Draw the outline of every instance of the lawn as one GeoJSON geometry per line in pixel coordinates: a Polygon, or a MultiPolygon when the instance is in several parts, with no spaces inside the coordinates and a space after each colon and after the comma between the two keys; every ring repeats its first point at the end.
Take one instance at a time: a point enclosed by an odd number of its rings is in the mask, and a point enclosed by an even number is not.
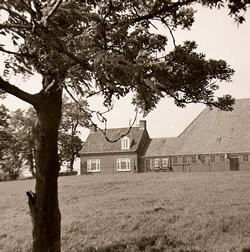
{"type": "MultiPolygon", "coordinates": [[[[59,189],[60,207],[62,215],[62,251],[169,251],[196,252],[200,251],[217,252],[225,252],[250,251],[250,172],[176,173],[166,173],[129,174],[81,176],[63,177],[59,178],[59,189]]],[[[25,181],[5,182],[0,183],[0,251],[30,251],[31,245],[31,225],[25,192],[30,189],[34,190],[34,179],[25,181]]]]}

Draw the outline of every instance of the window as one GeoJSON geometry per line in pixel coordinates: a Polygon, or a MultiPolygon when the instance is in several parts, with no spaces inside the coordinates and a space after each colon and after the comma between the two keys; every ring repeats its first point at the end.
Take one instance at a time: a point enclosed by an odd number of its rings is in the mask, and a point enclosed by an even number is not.
{"type": "Polygon", "coordinates": [[[100,159],[89,159],[91,160],[87,160],[87,172],[100,172],[100,159]]]}
{"type": "Polygon", "coordinates": [[[117,161],[117,171],[130,171],[130,158],[118,158],[117,161]]]}
{"type": "Polygon", "coordinates": [[[206,163],[206,157],[203,155],[201,155],[199,159],[200,159],[201,163],[204,164],[206,163]]]}
{"type": "Polygon", "coordinates": [[[173,157],[173,165],[177,165],[178,163],[178,157],[173,157]]]}
{"type": "Polygon", "coordinates": [[[154,159],[154,167],[160,167],[160,159],[156,158],[158,159],[154,159]]]}
{"type": "Polygon", "coordinates": [[[182,162],[183,164],[187,164],[188,162],[188,160],[186,156],[182,157],[182,162]]]}
{"type": "Polygon", "coordinates": [[[243,162],[248,162],[249,160],[248,155],[243,155],[243,162]]]}
{"type": "Polygon", "coordinates": [[[215,156],[210,156],[210,163],[215,163],[215,156]]]}
{"type": "Polygon", "coordinates": [[[164,167],[168,167],[168,158],[163,158],[162,161],[162,166],[164,167]]]}
{"type": "Polygon", "coordinates": [[[196,163],[196,156],[192,156],[191,159],[191,163],[194,164],[196,163]]]}
{"type": "Polygon", "coordinates": [[[130,149],[130,139],[127,137],[123,137],[121,140],[121,149],[130,149]]]}
{"type": "Polygon", "coordinates": [[[225,155],[220,155],[220,163],[225,163],[225,155]]]}

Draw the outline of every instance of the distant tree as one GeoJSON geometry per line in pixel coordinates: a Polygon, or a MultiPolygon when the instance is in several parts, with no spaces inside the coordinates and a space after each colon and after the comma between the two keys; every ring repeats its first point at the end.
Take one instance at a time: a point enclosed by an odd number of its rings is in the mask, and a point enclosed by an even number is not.
{"type": "MultiPolygon", "coordinates": [[[[33,128],[36,121],[36,111],[31,106],[27,111],[19,109],[13,112],[11,112],[2,105],[0,108],[0,125],[4,126],[0,132],[1,136],[9,134],[5,142],[1,145],[1,149],[5,149],[5,154],[8,153],[8,156],[3,163],[5,173],[10,173],[14,176],[13,172],[15,169],[15,177],[18,176],[23,166],[28,166],[33,176],[35,177],[34,145],[33,132],[33,128]]],[[[84,101],[78,101],[81,107],[77,106],[65,96],[63,100],[62,118],[60,123],[59,132],[59,155],[61,163],[66,163],[71,171],[73,170],[74,161],[79,156],[79,152],[82,146],[82,142],[79,136],[80,134],[79,127],[89,127],[89,114],[87,118],[85,113],[81,113],[81,109],[86,107],[87,103],[84,101]]]]}
{"type": "MultiPolygon", "coordinates": [[[[29,109],[28,111],[24,111],[19,109],[13,112],[9,112],[2,104],[0,114],[3,116],[4,112],[5,114],[3,120],[1,120],[0,124],[5,127],[0,131],[0,135],[2,136],[1,149],[4,149],[4,154],[1,154],[1,164],[2,172],[9,175],[14,179],[18,177],[25,166],[29,166],[31,171],[34,166],[34,145],[32,136],[31,131],[32,131],[31,114],[35,115],[34,114],[34,110],[29,109]],[[6,111],[8,111],[8,115],[6,117],[6,111]]],[[[0,152],[3,153],[3,151],[0,152]]]]}
{"type": "Polygon", "coordinates": [[[10,114],[10,128],[12,132],[13,137],[15,140],[16,151],[21,155],[23,161],[23,165],[28,166],[33,176],[35,175],[34,149],[34,142],[32,130],[36,120],[36,113],[35,111],[31,106],[27,111],[18,109],[10,114]]]}
{"type": "Polygon", "coordinates": [[[60,123],[59,132],[59,155],[61,163],[66,162],[70,170],[73,171],[73,167],[75,159],[79,156],[79,152],[81,148],[83,143],[79,136],[80,134],[79,127],[89,127],[89,122],[90,114],[82,113],[82,109],[87,110],[87,102],[82,100],[78,101],[78,105],[71,101],[65,96],[63,100],[62,114],[62,118],[60,123]]]}
{"type": "Polygon", "coordinates": [[[31,106],[25,113],[24,129],[25,139],[26,146],[24,154],[27,164],[29,167],[31,173],[35,178],[35,149],[33,133],[33,128],[37,119],[37,116],[35,111],[31,106]]]}
{"type": "Polygon", "coordinates": [[[6,157],[6,153],[8,153],[10,148],[12,138],[8,128],[9,124],[9,117],[10,119],[9,111],[4,105],[0,105],[0,142],[1,140],[0,149],[0,168],[1,172],[5,172],[3,170],[3,165],[5,161],[6,157]]]}
{"type": "Polygon", "coordinates": [[[18,139],[15,133],[15,127],[12,127],[12,117],[10,111],[2,105],[0,107],[0,137],[1,141],[0,150],[0,168],[3,174],[10,176],[13,179],[15,179],[19,176],[23,166],[22,167],[23,162],[23,158],[20,146],[20,142],[16,140],[18,139]]]}
{"type": "Polygon", "coordinates": [[[182,45],[176,45],[172,52],[167,52],[168,39],[166,34],[160,35],[154,28],[156,23],[160,23],[169,31],[178,27],[190,29],[194,20],[194,11],[190,5],[196,3],[211,7],[228,5],[230,13],[241,23],[244,19],[243,15],[249,5],[249,1],[241,0],[182,0],[178,1],[154,0],[111,0],[107,1],[97,0],[51,0],[47,1],[39,0],[0,0],[0,12],[5,12],[7,19],[1,19],[0,23],[1,35],[12,39],[13,47],[1,42],[0,51],[11,57],[5,61],[5,75],[10,71],[26,75],[37,73],[42,76],[41,91],[36,94],[30,94],[11,84],[5,76],[0,77],[0,88],[9,93],[32,105],[37,113],[37,121],[34,128],[35,158],[36,164],[36,193],[28,192],[30,210],[33,221],[33,251],[60,251],[61,224],[61,217],[58,202],[58,186],[57,181],[60,168],[58,152],[58,132],[62,111],[62,90],[72,90],[86,98],[96,93],[104,96],[104,105],[110,108],[114,97],[120,98],[126,96],[130,92],[134,93],[133,103],[146,114],[155,108],[160,99],[164,97],[172,97],[177,105],[182,107],[189,103],[201,103],[227,110],[232,109],[233,100],[229,95],[215,100],[214,93],[218,86],[217,81],[230,81],[233,71],[224,60],[207,60],[204,55],[195,51],[197,46],[195,42],[186,42],[182,45]],[[164,57],[157,57],[165,52],[164,57]]]}

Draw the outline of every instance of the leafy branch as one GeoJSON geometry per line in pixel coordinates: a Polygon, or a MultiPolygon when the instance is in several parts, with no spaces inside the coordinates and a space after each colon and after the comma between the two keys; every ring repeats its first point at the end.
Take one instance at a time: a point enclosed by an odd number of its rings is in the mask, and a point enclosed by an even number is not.
{"type": "Polygon", "coordinates": [[[93,125],[100,131],[102,132],[105,137],[105,139],[109,142],[113,143],[118,141],[125,136],[127,136],[130,132],[132,128],[135,124],[137,119],[138,114],[138,110],[136,107],[135,111],[135,115],[132,123],[129,127],[127,131],[123,134],[121,134],[118,138],[114,139],[110,139],[107,135],[107,120],[104,115],[104,114],[109,112],[114,108],[110,107],[107,111],[103,112],[91,110],[87,110],[91,113],[87,113],[85,108],[84,110],[79,102],[69,90],[67,87],[68,86],[64,86],[65,89],[68,94],[71,98],[77,105],[79,107],[80,111],[84,113],[84,114],[88,119],[91,123],[93,125]],[[100,122],[104,123],[105,127],[104,129],[101,128],[93,122],[91,114],[96,114],[98,119],[100,122]]]}

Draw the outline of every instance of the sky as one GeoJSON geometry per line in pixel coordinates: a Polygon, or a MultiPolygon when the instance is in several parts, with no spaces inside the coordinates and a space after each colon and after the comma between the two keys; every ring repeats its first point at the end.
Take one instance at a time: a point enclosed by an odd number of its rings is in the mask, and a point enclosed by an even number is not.
{"type": "MultiPolygon", "coordinates": [[[[231,94],[235,99],[246,98],[250,98],[250,11],[244,16],[248,21],[239,26],[234,22],[233,18],[229,17],[226,10],[211,10],[207,8],[199,8],[195,16],[195,22],[190,31],[179,30],[174,33],[176,44],[180,44],[185,40],[193,40],[197,42],[198,46],[197,51],[205,53],[207,58],[226,60],[229,65],[236,71],[231,83],[220,83],[220,89],[216,92],[216,96],[227,94],[231,94]]],[[[157,108],[144,118],[142,114],[138,114],[137,123],[141,120],[147,120],[147,127],[150,137],[154,138],[161,137],[173,137],[177,136],[201,113],[205,106],[200,104],[191,104],[184,108],[177,108],[171,98],[165,98],[158,104],[157,108]]],[[[132,95],[115,102],[115,106],[113,110],[106,115],[108,120],[107,124],[108,128],[127,127],[133,122],[135,113],[134,108],[130,103],[132,95]]],[[[25,82],[20,76],[12,78],[12,83],[27,91],[34,93],[39,91],[40,86],[36,84],[41,81],[40,76],[34,76],[25,82]]],[[[9,95],[4,101],[0,101],[6,105],[11,111],[19,108],[26,109],[30,106],[14,97],[9,95]]],[[[100,99],[96,98],[90,101],[91,107],[105,112],[100,99]]],[[[82,129],[82,140],[85,140],[89,132],[87,129],[82,129]]],[[[170,37],[169,39],[170,47],[173,46],[170,37]]],[[[0,72],[3,67],[0,62],[0,72]]],[[[97,126],[103,127],[102,123],[97,126]]]]}

